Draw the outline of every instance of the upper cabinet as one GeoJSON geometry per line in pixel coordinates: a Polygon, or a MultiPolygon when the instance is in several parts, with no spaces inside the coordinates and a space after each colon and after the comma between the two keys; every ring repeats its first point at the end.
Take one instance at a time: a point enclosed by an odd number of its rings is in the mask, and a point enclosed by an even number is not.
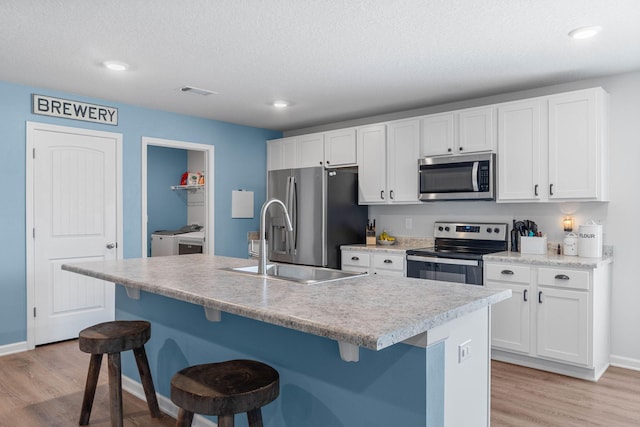
{"type": "Polygon", "coordinates": [[[328,167],[351,166],[357,164],[356,147],[356,132],[354,128],[278,139],[267,141],[267,160],[268,170],[322,166],[328,167]]]}
{"type": "Polygon", "coordinates": [[[421,119],[423,134],[421,148],[421,156],[435,156],[490,151],[495,151],[495,129],[494,106],[473,108],[425,116],[421,119]]]}
{"type": "Polygon", "coordinates": [[[420,121],[415,119],[392,122],[386,125],[382,124],[362,127],[357,130],[358,149],[359,183],[359,204],[381,204],[396,203],[409,204],[418,202],[417,194],[418,172],[417,164],[420,153],[420,121]]]}
{"type": "Polygon", "coordinates": [[[498,176],[498,202],[529,201],[608,201],[608,146],[607,135],[608,95],[600,87],[550,96],[503,104],[498,107],[498,151],[499,155],[498,176]]]}

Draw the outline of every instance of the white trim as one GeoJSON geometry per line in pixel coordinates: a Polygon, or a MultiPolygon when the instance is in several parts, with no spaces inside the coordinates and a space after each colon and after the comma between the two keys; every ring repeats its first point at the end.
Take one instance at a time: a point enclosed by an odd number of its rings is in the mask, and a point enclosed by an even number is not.
{"type": "Polygon", "coordinates": [[[631,370],[640,371],[640,360],[626,357],[622,356],[610,355],[610,362],[611,366],[614,366],[631,370]]]}
{"type": "Polygon", "coordinates": [[[205,152],[206,157],[205,162],[206,167],[205,172],[206,194],[205,215],[207,222],[205,225],[205,244],[203,249],[205,253],[214,253],[214,210],[214,153],[215,147],[212,145],[148,137],[143,136],[141,143],[141,254],[142,257],[147,257],[148,250],[147,239],[148,208],[147,197],[147,149],[149,145],[156,146],[205,152]]]}
{"type": "MultiPolygon", "coordinates": [[[[140,382],[138,382],[122,374],[122,388],[136,397],[144,401],[146,401],[144,390],[140,382]]],[[[156,392],[156,396],[160,410],[176,419],[178,412],[178,407],[168,398],[156,392]]],[[[200,415],[196,414],[194,417],[192,425],[194,427],[217,427],[217,423],[200,415]]]]}
{"type": "Polygon", "coordinates": [[[33,132],[40,130],[76,134],[89,135],[97,137],[112,138],[116,140],[116,222],[117,241],[116,254],[116,259],[122,259],[124,250],[123,233],[123,155],[122,143],[123,137],[121,133],[100,131],[82,128],[55,125],[26,121],[26,198],[25,202],[26,206],[26,259],[27,297],[26,304],[27,326],[27,349],[35,349],[35,320],[33,314],[33,308],[35,304],[35,285],[34,281],[35,271],[33,228],[34,224],[34,185],[33,132]]]}
{"type": "Polygon", "coordinates": [[[28,350],[26,341],[21,341],[23,342],[18,342],[0,346],[0,357],[12,354],[17,353],[23,352],[28,350]]]}

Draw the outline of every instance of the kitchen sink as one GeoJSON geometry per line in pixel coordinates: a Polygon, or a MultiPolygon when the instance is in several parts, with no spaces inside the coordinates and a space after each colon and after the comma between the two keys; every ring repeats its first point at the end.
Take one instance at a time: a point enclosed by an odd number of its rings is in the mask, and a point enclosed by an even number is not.
{"type": "MultiPolygon", "coordinates": [[[[369,273],[358,273],[326,268],[286,264],[274,264],[267,264],[266,277],[276,279],[296,282],[304,284],[310,284],[321,283],[363,276],[369,273]]],[[[224,268],[223,270],[252,276],[261,277],[258,273],[258,265],[254,266],[231,268],[224,268]]]]}

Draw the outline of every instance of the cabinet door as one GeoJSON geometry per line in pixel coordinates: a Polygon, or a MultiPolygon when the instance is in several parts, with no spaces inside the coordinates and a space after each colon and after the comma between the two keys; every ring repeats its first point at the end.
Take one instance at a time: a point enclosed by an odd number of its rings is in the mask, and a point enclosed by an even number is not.
{"type": "Polygon", "coordinates": [[[324,156],[325,166],[328,167],[348,165],[354,165],[357,163],[356,134],[356,130],[353,128],[334,131],[324,133],[324,156]]]}
{"type": "Polygon", "coordinates": [[[358,143],[358,173],[359,203],[366,204],[387,203],[388,196],[386,189],[386,125],[374,125],[365,127],[359,128],[357,133],[358,143]]]}
{"type": "Polygon", "coordinates": [[[451,154],[453,153],[455,134],[455,126],[454,113],[445,113],[426,116],[421,119],[422,127],[422,131],[421,156],[433,156],[451,154]]]}
{"type": "Polygon", "coordinates": [[[370,258],[369,253],[364,252],[348,251],[343,250],[341,253],[341,269],[346,271],[361,272],[369,272],[370,264],[370,258]]]}
{"type": "Polygon", "coordinates": [[[505,104],[498,108],[498,201],[527,200],[540,200],[543,191],[546,196],[546,179],[544,186],[541,182],[541,167],[542,153],[540,125],[540,99],[505,104]]]}
{"type": "Polygon", "coordinates": [[[459,133],[458,146],[456,151],[460,153],[466,153],[486,151],[493,151],[495,147],[494,116],[494,111],[493,107],[484,107],[462,110],[458,113],[459,117],[459,133]]]}
{"type": "Polygon", "coordinates": [[[284,169],[295,168],[297,167],[297,139],[294,137],[290,137],[288,138],[283,138],[282,141],[282,165],[284,169]]]}
{"type": "Polygon", "coordinates": [[[374,253],[372,256],[371,262],[373,274],[379,275],[399,277],[405,276],[405,256],[380,253],[374,253]]]}
{"type": "Polygon", "coordinates": [[[297,137],[297,149],[298,167],[300,168],[318,166],[322,166],[324,163],[324,136],[321,132],[316,134],[305,135],[297,137]]]}
{"type": "Polygon", "coordinates": [[[596,98],[596,92],[592,90],[586,90],[557,95],[549,97],[549,199],[594,199],[598,197],[598,177],[601,172],[598,145],[598,133],[596,98]]]}
{"type": "Polygon", "coordinates": [[[277,140],[273,140],[267,141],[267,170],[276,170],[284,168],[283,163],[283,142],[281,138],[277,140]]]}
{"type": "Polygon", "coordinates": [[[387,160],[387,186],[389,193],[389,199],[391,203],[405,203],[418,202],[418,160],[420,156],[420,124],[419,120],[407,120],[399,122],[393,122],[388,125],[387,160]]]}
{"type": "Polygon", "coordinates": [[[490,289],[503,290],[508,289],[512,289],[512,297],[495,304],[491,308],[491,325],[492,347],[511,351],[515,351],[527,354],[530,350],[530,315],[531,299],[530,286],[528,285],[513,283],[487,282],[486,287],[490,289]]]}
{"type": "Polygon", "coordinates": [[[589,303],[588,292],[559,289],[549,287],[539,286],[536,297],[537,313],[537,352],[539,356],[582,365],[589,365],[589,303]]]}

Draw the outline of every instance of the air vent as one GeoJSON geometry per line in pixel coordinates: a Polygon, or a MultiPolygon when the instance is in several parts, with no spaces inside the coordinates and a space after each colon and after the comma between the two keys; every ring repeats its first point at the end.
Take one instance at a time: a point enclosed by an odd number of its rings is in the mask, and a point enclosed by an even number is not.
{"type": "Polygon", "coordinates": [[[199,88],[194,87],[190,86],[184,86],[179,89],[182,92],[187,93],[198,94],[196,95],[207,96],[213,94],[217,94],[217,92],[199,88]]]}

